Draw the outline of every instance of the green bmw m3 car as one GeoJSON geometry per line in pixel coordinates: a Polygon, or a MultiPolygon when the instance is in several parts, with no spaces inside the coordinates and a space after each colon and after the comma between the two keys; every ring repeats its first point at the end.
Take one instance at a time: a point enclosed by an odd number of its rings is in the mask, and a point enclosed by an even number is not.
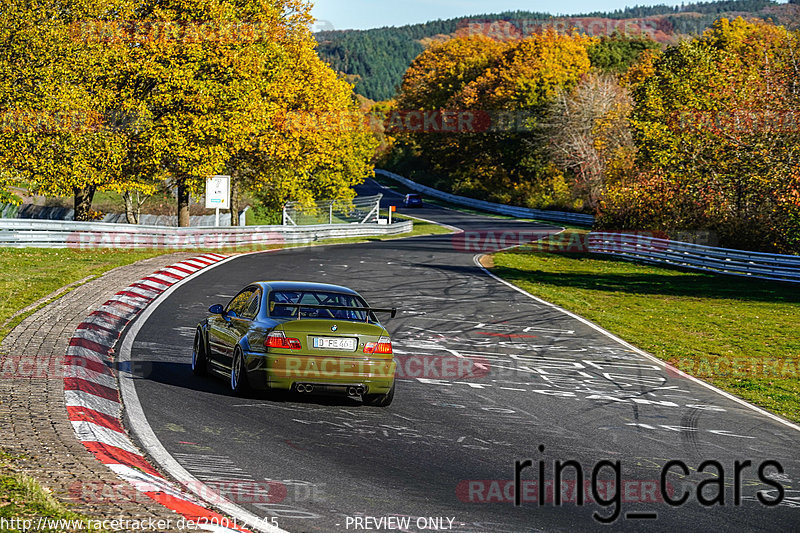
{"type": "Polygon", "coordinates": [[[196,375],[213,374],[229,380],[231,390],[236,394],[243,394],[250,389],[294,391],[298,393],[333,392],[361,398],[366,405],[388,406],[394,398],[396,364],[393,358],[391,339],[386,329],[377,319],[376,313],[387,312],[394,318],[397,309],[371,308],[357,292],[342,286],[307,282],[263,281],[253,283],[244,288],[225,306],[218,304],[209,307],[211,315],[198,324],[194,340],[191,367],[196,375]]]}

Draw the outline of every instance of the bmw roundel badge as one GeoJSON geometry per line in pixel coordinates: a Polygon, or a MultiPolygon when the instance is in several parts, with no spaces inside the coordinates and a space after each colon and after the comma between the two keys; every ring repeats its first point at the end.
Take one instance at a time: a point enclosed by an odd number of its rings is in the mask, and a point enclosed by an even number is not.
{"type": "Polygon", "coordinates": [[[331,325],[331,331],[337,331],[338,327],[337,325],[333,325],[332,327],[331,325]]]}

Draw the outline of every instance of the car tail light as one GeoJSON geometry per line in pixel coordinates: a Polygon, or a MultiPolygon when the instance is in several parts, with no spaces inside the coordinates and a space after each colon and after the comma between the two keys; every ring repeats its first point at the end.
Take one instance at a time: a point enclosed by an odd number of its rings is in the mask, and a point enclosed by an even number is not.
{"type": "Polygon", "coordinates": [[[269,348],[277,348],[297,350],[301,349],[301,344],[298,338],[287,338],[283,331],[274,331],[269,333],[265,342],[265,346],[269,348]]]}
{"type": "Polygon", "coordinates": [[[381,336],[377,343],[371,342],[366,343],[363,352],[369,354],[392,354],[392,347],[391,342],[389,337],[381,336]]]}

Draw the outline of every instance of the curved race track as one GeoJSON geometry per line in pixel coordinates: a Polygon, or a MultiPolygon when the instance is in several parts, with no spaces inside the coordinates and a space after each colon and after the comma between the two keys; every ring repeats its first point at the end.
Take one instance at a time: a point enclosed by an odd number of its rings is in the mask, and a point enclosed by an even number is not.
{"type": "MultiPolygon", "coordinates": [[[[138,377],[134,384],[147,421],[166,450],[196,478],[216,485],[240,506],[260,516],[275,517],[281,528],[290,531],[390,530],[397,522],[376,522],[384,517],[411,517],[409,532],[433,527],[435,518],[449,530],[506,532],[599,530],[788,531],[800,529],[800,432],[672,372],[583,322],[495,280],[474,264],[473,253],[460,252],[452,234],[363,244],[299,248],[243,256],[196,276],[169,296],[149,317],[134,341],[132,357],[138,377]],[[399,381],[394,404],[388,408],[369,408],[347,399],[288,396],[282,399],[232,397],[222,380],[193,377],[189,368],[193,330],[212,303],[224,303],[249,281],[270,279],[311,280],[347,285],[361,292],[372,305],[401,307],[397,319],[386,319],[397,355],[412,375],[399,381]],[[618,517],[610,528],[596,521],[592,513],[609,516],[617,506],[569,502],[556,506],[550,494],[540,506],[534,495],[515,508],[511,488],[516,460],[533,460],[521,479],[536,479],[540,460],[546,481],[554,479],[554,461],[577,460],[588,479],[598,461],[619,461],[624,497],[618,517]],[[724,475],[724,505],[704,506],[697,502],[698,483],[718,477],[694,472],[704,460],[718,460],[724,475]],[[683,460],[692,475],[682,480],[676,467],[666,479],[676,498],[687,491],[690,500],[674,508],[659,500],[660,469],[670,460],[683,460]],[[768,458],[781,463],[783,475],[770,466],[762,473],[766,480],[787,487],[782,504],[768,509],[755,500],[760,489],[773,499],[778,491],[758,478],[757,466],[768,458]],[[440,377],[441,362],[465,357],[481,365],[473,375],[440,377]],[[753,461],[738,477],[742,501],[734,505],[734,461],[753,461]],[[274,480],[271,497],[257,490],[274,480]]],[[[419,215],[467,230],[559,230],[554,228],[425,207],[419,215]]],[[[719,486],[706,483],[704,494],[713,498],[719,486]]],[[[565,483],[567,498],[574,497],[574,483],[565,483]]],[[[574,479],[574,469],[567,468],[563,478],[574,479]]],[[[608,468],[600,477],[613,479],[608,468]]],[[[606,485],[598,483],[601,498],[606,485]]]]}

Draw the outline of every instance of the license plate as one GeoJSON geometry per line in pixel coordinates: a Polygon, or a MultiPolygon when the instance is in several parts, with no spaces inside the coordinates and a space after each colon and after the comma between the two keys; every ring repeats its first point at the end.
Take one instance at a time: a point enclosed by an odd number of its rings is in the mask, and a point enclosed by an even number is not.
{"type": "Polygon", "coordinates": [[[313,337],[313,341],[312,343],[314,348],[325,349],[346,350],[353,351],[355,350],[357,341],[353,338],[327,337],[313,337]]]}

